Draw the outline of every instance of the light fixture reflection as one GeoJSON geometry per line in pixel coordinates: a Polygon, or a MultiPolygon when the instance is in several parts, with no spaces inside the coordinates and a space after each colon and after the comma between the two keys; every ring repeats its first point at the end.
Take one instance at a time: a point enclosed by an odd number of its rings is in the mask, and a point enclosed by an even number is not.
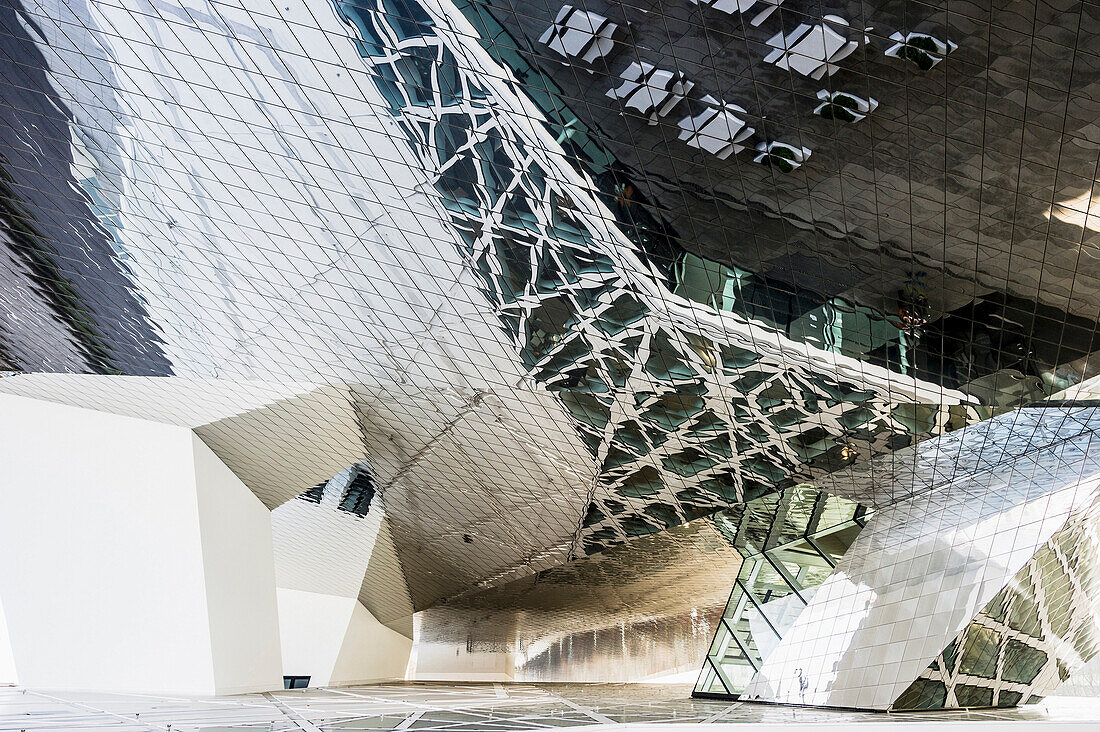
{"type": "Polygon", "coordinates": [[[1091,191],[1087,191],[1079,196],[1059,204],[1055,203],[1046,215],[1048,219],[1052,217],[1069,224],[1096,231],[1100,231],[1100,200],[1094,199],[1091,191]]]}

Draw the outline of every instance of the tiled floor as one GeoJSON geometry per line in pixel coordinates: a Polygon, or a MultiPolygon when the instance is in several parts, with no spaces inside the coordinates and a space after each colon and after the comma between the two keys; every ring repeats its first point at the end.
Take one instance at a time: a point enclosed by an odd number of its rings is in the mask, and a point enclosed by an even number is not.
{"type": "Polygon", "coordinates": [[[1100,729],[1100,699],[1053,698],[1038,705],[1015,710],[951,712],[891,715],[827,711],[690,699],[688,686],[601,684],[469,684],[410,682],[334,689],[316,689],[204,699],[180,697],[78,693],[55,694],[11,688],[0,689],[0,731],[153,730],[167,732],[229,732],[233,730],[261,732],[329,732],[357,730],[520,730],[568,727],[645,724],[647,730],[707,723],[717,729],[740,723],[764,723],[774,728],[857,722],[1048,722],[1053,727],[1079,726],[1083,729],[1100,729]]]}

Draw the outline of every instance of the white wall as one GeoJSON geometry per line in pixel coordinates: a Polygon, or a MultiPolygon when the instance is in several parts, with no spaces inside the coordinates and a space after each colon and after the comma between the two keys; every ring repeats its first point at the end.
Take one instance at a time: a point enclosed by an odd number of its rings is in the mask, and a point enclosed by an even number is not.
{"type": "Polygon", "coordinates": [[[347,685],[390,679],[404,679],[413,641],[379,622],[363,605],[356,600],[342,646],[334,668],[331,683],[347,685]]]}
{"type": "Polygon", "coordinates": [[[277,589],[281,641],[283,674],[293,676],[311,676],[311,685],[322,686],[330,684],[334,666],[350,620],[352,607],[356,600],[352,598],[281,588],[277,589]]]}
{"type": "Polygon", "coordinates": [[[351,598],[358,595],[377,539],[382,513],[380,502],[375,500],[368,514],[362,517],[338,509],[343,492],[351,478],[350,472],[345,471],[327,486],[320,503],[292,499],[271,511],[276,587],[351,598]]]}
{"type": "Polygon", "coordinates": [[[282,686],[281,660],[270,511],[197,436],[192,435],[202,551],[216,693],[227,694],[276,689],[282,686]]]}
{"type": "Polygon", "coordinates": [[[410,677],[417,680],[456,681],[513,681],[515,674],[515,657],[513,653],[501,652],[467,651],[464,645],[444,643],[418,643],[416,649],[414,667],[410,677]]]}
{"type": "Polygon", "coordinates": [[[184,694],[211,694],[231,688],[279,688],[278,641],[268,616],[275,612],[273,592],[262,593],[244,573],[259,571],[267,551],[267,574],[273,576],[269,546],[248,545],[263,538],[261,514],[248,503],[254,499],[240,481],[233,482],[202,454],[198,475],[204,482],[201,498],[196,489],[196,447],[189,429],[0,393],[0,553],[0,591],[20,683],[28,687],[184,694]],[[244,611],[257,613],[257,628],[242,630],[244,611]],[[252,659],[240,658],[246,648],[269,668],[257,669],[252,659]],[[239,630],[245,633],[236,643],[230,636],[239,630]],[[228,594],[234,582],[243,591],[228,594]],[[204,556],[202,541],[209,542],[208,556],[204,556]]]}
{"type": "Polygon", "coordinates": [[[2,602],[0,602],[0,684],[11,684],[18,683],[18,676],[8,634],[7,625],[2,602]]]}
{"type": "Polygon", "coordinates": [[[354,598],[282,588],[278,588],[278,601],[284,674],[296,676],[310,676],[310,686],[335,686],[404,678],[412,641],[380,623],[354,598]]]}

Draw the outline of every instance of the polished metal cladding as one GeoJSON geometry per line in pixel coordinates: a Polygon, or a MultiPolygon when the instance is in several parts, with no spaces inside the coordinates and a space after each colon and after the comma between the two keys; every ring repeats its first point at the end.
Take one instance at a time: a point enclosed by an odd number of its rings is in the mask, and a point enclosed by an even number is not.
{"type": "Polygon", "coordinates": [[[1094,503],[1086,509],[1075,513],[967,626],[892,705],[894,709],[930,709],[950,707],[1007,706],[1038,701],[1098,657],[1097,632],[1098,591],[1096,567],[1100,504],[1094,503]]]}
{"type": "Polygon", "coordinates": [[[420,654],[465,652],[503,654],[513,661],[515,681],[552,681],[621,682],[657,677],[681,681],[694,680],[700,658],[710,642],[732,578],[737,575],[742,559],[725,533],[710,518],[703,518],[513,582],[457,598],[419,613],[417,641],[420,654]]]}
{"type": "Polygon", "coordinates": [[[1092,567],[1097,555],[1095,410],[1100,289],[1100,212],[1092,200],[1100,157],[1100,62],[1088,43],[1100,30],[1098,7],[1086,3],[832,2],[406,0],[0,0],[0,392],[190,427],[272,511],[279,587],[356,598],[381,621],[427,649],[465,648],[515,657],[514,679],[623,681],[702,669],[695,691],[771,702],[886,709],[1013,705],[1043,696],[1094,656],[1092,567]]]}
{"type": "MultiPolygon", "coordinates": [[[[922,445],[908,452],[924,452],[941,440],[953,458],[950,473],[912,460],[913,475],[925,488],[876,507],[825,576],[803,580],[813,563],[787,559],[774,549],[763,552],[780,591],[752,592],[758,576],[742,571],[698,687],[703,692],[738,693],[747,699],[865,709],[1011,705],[1043,695],[1059,681],[1058,664],[1046,661],[1058,651],[1064,658],[1062,676],[1087,662],[1098,651],[1090,639],[1098,606],[1081,582],[1088,581],[1094,518],[1100,502],[1100,446],[1095,431],[1100,425],[1097,407],[1029,407],[922,445]],[[1004,621],[1007,594],[1020,595],[1014,625],[1020,637],[1004,637],[989,628],[994,617],[1004,621]],[[1081,568],[1076,583],[1064,573],[1063,565],[1081,568]],[[1045,574],[1041,595],[1032,590],[1031,579],[1045,574]],[[1020,618],[1030,614],[1035,618],[1022,630],[1020,618]],[[1029,631],[1034,638],[1029,645],[1019,639],[1029,631]],[[1040,630],[1037,604],[1047,625],[1040,630]],[[959,661],[958,646],[964,645],[965,659],[959,661]],[[1012,439],[1022,433],[1035,441],[1012,439]],[[1047,619],[1058,615],[1056,628],[1047,619]]],[[[805,524],[801,541],[816,550],[814,526],[805,524]]],[[[778,511],[770,533],[785,519],[778,511]]]]}
{"type": "Polygon", "coordinates": [[[668,291],[639,246],[612,224],[615,216],[546,131],[529,125],[530,103],[510,80],[468,72],[495,64],[481,48],[464,42],[465,19],[431,14],[429,4],[405,17],[347,2],[337,7],[368,41],[360,47],[414,150],[433,179],[446,219],[464,245],[462,255],[474,264],[505,331],[511,333],[531,380],[557,395],[599,467],[582,527],[569,552],[592,553],[635,536],[660,530],[762,491],[793,476],[811,474],[811,463],[845,465],[860,452],[843,435],[858,429],[869,453],[880,452],[898,432],[910,433],[906,421],[893,414],[899,389],[933,413],[921,436],[941,430],[950,414],[938,400],[963,401],[963,395],[915,380],[892,381],[890,370],[793,342],[775,328],[752,328],[745,317],[701,307],[668,291]],[[784,434],[797,431],[807,440],[793,442],[784,434]],[[860,369],[861,387],[848,375],[860,369]],[[510,160],[504,180],[497,168],[510,160]]]}

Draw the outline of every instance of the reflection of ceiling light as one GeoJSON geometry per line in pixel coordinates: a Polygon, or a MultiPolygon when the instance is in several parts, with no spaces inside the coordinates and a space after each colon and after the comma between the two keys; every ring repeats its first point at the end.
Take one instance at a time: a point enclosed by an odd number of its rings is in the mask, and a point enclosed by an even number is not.
{"type": "Polygon", "coordinates": [[[804,147],[797,147],[781,142],[760,142],[756,148],[760,153],[753,160],[757,163],[769,164],[784,172],[789,172],[801,166],[811,155],[811,149],[804,147]]]}
{"type": "Polygon", "coordinates": [[[944,41],[922,33],[911,32],[904,35],[900,32],[896,32],[889,37],[897,43],[884,52],[885,56],[908,59],[913,62],[922,70],[927,71],[939,63],[947,55],[957,49],[958,45],[949,40],[944,41]]]}
{"type": "Polygon", "coordinates": [[[1069,224],[1096,231],[1100,231],[1100,200],[1094,200],[1091,191],[1087,191],[1079,196],[1059,204],[1055,204],[1046,215],[1048,219],[1052,217],[1069,224]]]}

